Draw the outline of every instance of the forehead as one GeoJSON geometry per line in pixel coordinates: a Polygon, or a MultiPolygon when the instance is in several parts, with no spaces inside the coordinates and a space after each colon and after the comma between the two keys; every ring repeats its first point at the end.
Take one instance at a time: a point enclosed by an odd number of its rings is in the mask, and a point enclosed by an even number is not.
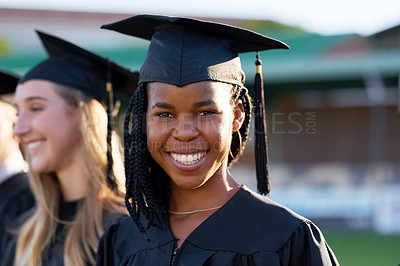
{"type": "Polygon", "coordinates": [[[24,101],[31,97],[35,97],[39,96],[47,99],[56,98],[60,98],[60,97],[56,92],[56,90],[57,84],[50,81],[36,79],[38,80],[32,79],[34,80],[29,80],[23,83],[18,85],[15,92],[15,102],[18,103],[22,101],[24,101]]]}
{"type": "Polygon", "coordinates": [[[158,82],[152,82],[148,83],[147,88],[148,102],[163,101],[181,101],[186,102],[196,100],[205,99],[209,99],[215,101],[229,101],[231,97],[231,93],[232,85],[226,83],[211,81],[202,81],[193,83],[180,87],[170,84],[158,82]]]}

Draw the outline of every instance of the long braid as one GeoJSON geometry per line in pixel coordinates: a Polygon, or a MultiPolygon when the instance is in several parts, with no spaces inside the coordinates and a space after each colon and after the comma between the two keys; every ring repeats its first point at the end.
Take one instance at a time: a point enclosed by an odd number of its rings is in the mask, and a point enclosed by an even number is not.
{"type": "MultiPolygon", "coordinates": [[[[250,127],[252,104],[251,98],[246,87],[238,86],[234,85],[231,92],[232,98],[231,98],[233,103],[239,99],[241,100],[244,108],[245,114],[245,118],[239,132],[242,138],[242,151],[244,150],[245,144],[247,140],[250,128],[250,127]]],[[[231,151],[234,156],[237,155],[240,149],[240,144],[237,134],[239,133],[232,133],[231,151]]],[[[230,166],[233,160],[233,159],[230,155],[228,158],[228,166],[230,166]]]]}
{"type": "Polygon", "coordinates": [[[125,203],[132,219],[136,224],[141,232],[144,234],[148,241],[150,240],[146,235],[146,231],[150,226],[159,227],[163,226],[166,218],[168,202],[169,186],[169,179],[165,172],[152,159],[148,151],[146,139],[146,121],[145,117],[147,109],[147,105],[146,88],[144,84],[140,84],[137,90],[133,95],[128,105],[124,126],[124,142],[126,185],[126,194],[125,203]],[[141,213],[147,218],[147,225],[143,225],[140,220],[141,213]]]}
{"type": "Polygon", "coordinates": [[[134,168],[135,168],[132,154],[135,149],[135,144],[133,140],[135,131],[133,125],[137,124],[133,120],[132,110],[135,108],[138,108],[138,100],[137,100],[140,88],[138,88],[138,91],[132,96],[130,100],[126,111],[126,115],[124,123],[124,161],[126,181],[126,188],[125,203],[128,211],[132,219],[137,225],[139,229],[142,233],[146,233],[144,229],[140,222],[140,213],[138,210],[138,205],[134,196],[135,192],[135,180],[132,175],[134,172],[134,168]]]}

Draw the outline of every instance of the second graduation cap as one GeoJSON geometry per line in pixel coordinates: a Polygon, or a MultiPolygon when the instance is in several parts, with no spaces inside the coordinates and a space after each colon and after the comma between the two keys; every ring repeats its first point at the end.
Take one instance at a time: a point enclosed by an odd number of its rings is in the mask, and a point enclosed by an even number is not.
{"type": "Polygon", "coordinates": [[[20,83],[24,82],[31,79],[43,79],[51,81],[79,90],[96,99],[100,102],[105,103],[106,95],[106,82],[112,82],[114,94],[129,98],[137,86],[139,73],[130,70],[106,58],[100,56],[71,43],[55,36],[40,31],[36,31],[42,43],[50,57],[34,67],[26,74],[21,78],[20,83]]]}
{"type": "MultiPolygon", "coordinates": [[[[245,85],[245,75],[242,69],[238,53],[274,49],[289,49],[285,43],[262,35],[252,31],[224,24],[187,18],[155,15],[138,15],[124,20],[102,26],[102,28],[112,30],[129,35],[146,39],[151,41],[145,60],[141,68],[139,83],[152,82],[161,82],[181,86],[195,82],[207,80],[223,82],[241,86],[245,85]]],[[[255,147],[257,174],[257,186],[260,193],[269,194],[268,161],[264,108],[263,86],[261,68],[261,61],[257,57],[256,92],[255,102],[256,130],[255,147]]]]}

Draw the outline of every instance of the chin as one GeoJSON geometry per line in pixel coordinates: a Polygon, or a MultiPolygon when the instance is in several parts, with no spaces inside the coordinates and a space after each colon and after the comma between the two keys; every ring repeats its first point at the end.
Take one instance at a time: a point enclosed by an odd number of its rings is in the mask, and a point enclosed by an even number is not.
{"type": "Polygon", "coordinates": [[[175,186],[180,188],[183,189],[196,189],[200,187],[206,183],[208,181],[204,180],[186,180],[191,177],[188,177],[186,175],[185,180],[180,179],[178,180],[171,179],[175,186]]]}
{"type": "Polygon", "coordinates": [[[46,165],[38,162],[31,162],[30,167],[31,170],[38,173],[42,174],[43,172],[43,174],[52,172],[47,169],[46,165]]]}
{"type": "Polygon", "coordinates": [[[31,169],[32,171],[40,174],[45,173],[45,171],[43,167],[31,167],[31,169]]]}

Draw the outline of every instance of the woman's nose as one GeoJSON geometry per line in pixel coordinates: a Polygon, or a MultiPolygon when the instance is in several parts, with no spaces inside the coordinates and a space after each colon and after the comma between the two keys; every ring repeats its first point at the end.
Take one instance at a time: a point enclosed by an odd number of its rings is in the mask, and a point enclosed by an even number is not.
{"type": "Polygon", "coordinates": [[[178,123],[172,133],[172,136],[177,139],[184,142],[187,142],[195,138],[199,135],[199,132],[195,125],[193,116],[191,115],[184,115],[178,118],[178,123]]]}
{"type": "Polygon", "coordinates": [[[20,114],[14,126],[14,132],[16,136],[20,137],[27,133],[31,130],[31,127],[29,119],[25,116],[20,114]]]}

